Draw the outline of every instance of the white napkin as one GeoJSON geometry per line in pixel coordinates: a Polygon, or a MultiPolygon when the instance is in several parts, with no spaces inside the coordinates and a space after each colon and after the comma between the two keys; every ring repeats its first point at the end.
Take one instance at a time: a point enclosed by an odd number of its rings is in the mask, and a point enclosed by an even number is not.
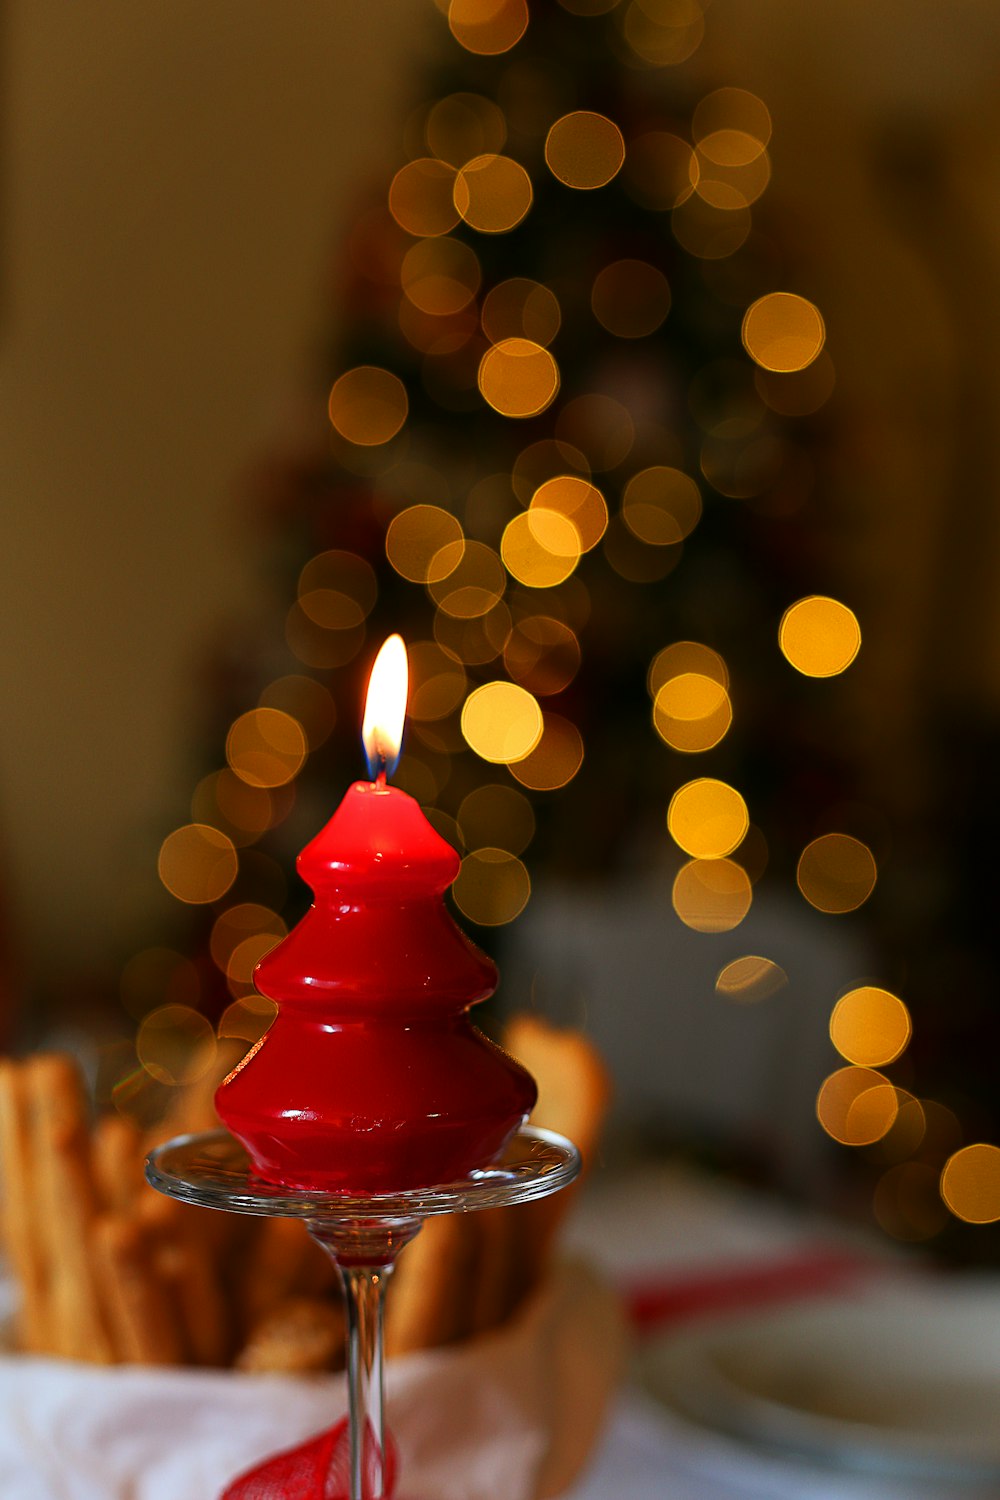
{"type": "MultiPolygon", "coordinates": [[[[297,1378],[135,1367],[100,1368],[15,1355],[0,1359],[0,1495],[5,1500],[216,1500],[229,1481],[270,1454],[298,1443],[333,1423],[345,1410],[344,1377],[297,1378]]],[[[624,1360],[624,1323],[614,1295],[581,1266],[563,1266],[517,1319],[501,1331],[467,1345],[398,1360],[388,1370],[388,1421],[401,1453],[400,1500],[548,1500],[572,1484],[597,1439],[624,1360]]]]}

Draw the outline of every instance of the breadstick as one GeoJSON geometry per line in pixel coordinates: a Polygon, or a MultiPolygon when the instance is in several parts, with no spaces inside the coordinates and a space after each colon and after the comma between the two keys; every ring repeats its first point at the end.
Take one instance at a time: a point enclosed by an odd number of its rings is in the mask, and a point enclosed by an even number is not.
{"type": "Polygon", "coordinates": [[[28,1198],[35,1197],[39,1238],[44,1248],[49,1293],[50,1343],[53,1351],[67,1357],[105,1364],[114,1360],[113,1348],[100,1309],[89,1244],[98,1207],[91,1171],[88,1129],[82,1081],[70,1057],[43,1054],[29,1060],[25,1067],[25,1085],[29,1108],[29,1137],[36,1178],[28,1188],[28,1198]]]}
{"type": "Polygon", "coordinates": [[[185,1353],[179,1325],[168,1291],[154,1266],[143,1228],[136,1218],[127,1218],[118,1214],[107,1214],[98,1219],[92,1233],[92,1248],[104,1302],[120,1356],[124,1361],[142,1364],[174,1364],[183,1362],[185,1353]]]}
{"type": "Polygon", "coordinates": [[[122,1116],[108,1113],[99,1119],[93,1129],[91,1140],[92,1161],[95,1183],[103,1209],[113,1211],[125,1211],[135,1200],[143,1187],[142,1160],[142,1140],[138,1125],[122,1116]]]}
{"type": "Polygon", "coordinates": [[[231,1315],[209,1243],[200,1232],[200,1221],[189,1207],[150,1191],[142,1197],[137,1211],[153,1266],[171,1300],[188,1361],[197,1365],[218,1366],[225,1364],[231,1353],[231,1315]]]}
{"type": "Polygon", "coordinates": [[[272,1308],[254,1329],[235,1362],[237,1368],[251,1372],[311,1373],[336,1368],[342,1361],[344,1346],[344,1316],[342,1306],[325,1299],[299,1297],[286,1300],[272,1308]]]}
{"type": "Polygon", "coordinates": [[[27,1103],[23,1070],[11,1060],[1,1060],[0,1065],[0,1170],[2,1174],[3,1231],[5,1244],[22,1293],[18,1316],[19,1343],[27,1352],[48,1352],[50,1335],[47,1316],[44,1248],[39,1239],[37,1217],[33,1204],[31,1182],[33,1164],[30,1155],[27,1103]]]}
{"type": "Polygon", "coordinates": [[[477,1215],[454,1214],[431,1217],[401,1255],[389,1287],[386,1314],[386,1352],[391,1356],[447,1344],[468,1334],[472,1317],[471,1301],[478,1255],[477,1215]]]}
{"type": "Polygon", "coordinates": [[[316,1294],[334,1285],[336,1272],[328,1256],[310,1237],[303,1223],[299,1220],[279,1218],[265,1221],[246,1251],[237,1295],[243,1327],[249,1328],[257,1324],[268,1311],[289,1297],[293,1291],[316,1294]]]}

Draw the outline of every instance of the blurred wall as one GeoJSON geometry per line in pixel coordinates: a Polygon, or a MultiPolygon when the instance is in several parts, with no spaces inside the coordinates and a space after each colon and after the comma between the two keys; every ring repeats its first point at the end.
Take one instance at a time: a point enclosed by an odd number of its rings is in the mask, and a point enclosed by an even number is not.
{"type": "Polygon", "coordinates": [[[0,179],[0,578],[0,878],[14,941],[29,983],[106,954],[137,913],[161,821],[191,782],[189,710],[198,704],[191,670],[219,622],[254,610],[255,558],[242,540],[233,479],[277,427],[286,398],[298,388],[323,311],[324,257],[344,232],[353,192],[392,160],[408,100],[415,49],[430,17],[422,5],[258,0],[6,0],[3,169],[0,179]]]}

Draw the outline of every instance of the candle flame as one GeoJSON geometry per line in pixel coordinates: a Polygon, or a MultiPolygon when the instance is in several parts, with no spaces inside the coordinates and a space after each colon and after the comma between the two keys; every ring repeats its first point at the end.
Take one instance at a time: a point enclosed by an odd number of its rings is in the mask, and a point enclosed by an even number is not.
{"type": "Polygon", "coordinates": [[[394,634],[384,642],[373,665],[368,687],[363,721],[362,738],[368,763],[369,773],[373,780],[380,781],[394,770],[399,757],[404,725],[408,686],[408,663],[405,645],[400,635],[394,634]]]}

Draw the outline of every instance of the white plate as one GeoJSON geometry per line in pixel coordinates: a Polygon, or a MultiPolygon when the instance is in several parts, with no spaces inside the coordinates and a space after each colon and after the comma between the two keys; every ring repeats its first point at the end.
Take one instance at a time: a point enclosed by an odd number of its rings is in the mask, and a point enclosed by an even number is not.
{"type": "Polygon", "coordinates": [[[841,1297],[788,1305],[736,1319],[708,1319],[695,1330],[652,1345],[640,1360],[643,1380],[653,1394],[695,1421],[764,1448],[843,1469],[889,1477],[938,1478],[977,1484],[1000,1481],[1000,1282],[978,1279],[970,1283],[924,1280],[849,1299],[841,1297]]]}

